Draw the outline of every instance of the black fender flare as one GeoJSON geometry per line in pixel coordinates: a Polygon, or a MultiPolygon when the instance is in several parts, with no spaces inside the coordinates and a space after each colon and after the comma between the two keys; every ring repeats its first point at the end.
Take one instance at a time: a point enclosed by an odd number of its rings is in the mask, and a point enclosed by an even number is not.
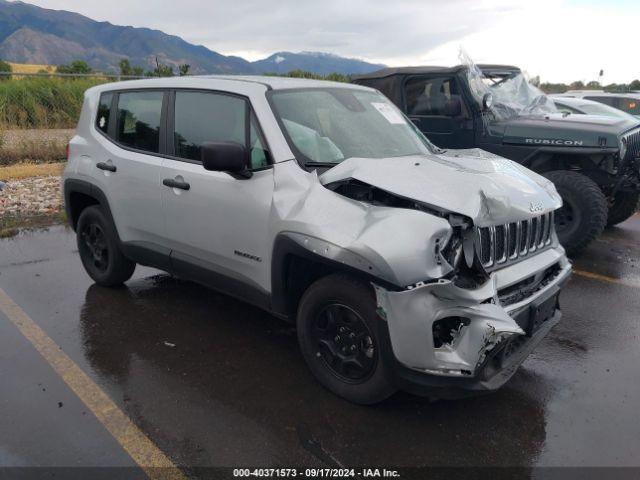
{"type": "Polygon", "coordinates": [[[545,159],[542,161],[547,161],[557,155],[560,155],[568,157],[575,156],[585,157],[591,155],[599,155],[606,154],[613,155],[617,153],[617,148],[582,147],[564,147],[544,146],[535,149],[518,162],[529,169],[536,159],[545,159]]]}
{"type": "Polygon", "coordinates": [[[120,242],[120,238],[113,218],[109,203],[105,194],[101,189],[88,181],[76,179],[66,179],[63,186],[65,211],[67,216],[68,221],[74,232],[76,228],[76,220],[73,215],[71,200],[72,193],[80,193],[95,199],[102,208],[109,219],[112,223],[118,237],[118,241],[120,242]]]}
{"type": "Polygon", "coordinates": [[[271,266],[271,301],[272,311],[280,316],[291,318],[295,317],[295,307],[293,307],[289,293],[288,276],[288,265],[287,258],[293,256],[321,266],[329,272],[344,272],[358,277],[364,281],[371,282],[393,291],[403,290],[402,286],[396,285],[373,274],[346,264],[323,256],[306,248],[285,232],[277,234],[274,242],[271,266]]]}

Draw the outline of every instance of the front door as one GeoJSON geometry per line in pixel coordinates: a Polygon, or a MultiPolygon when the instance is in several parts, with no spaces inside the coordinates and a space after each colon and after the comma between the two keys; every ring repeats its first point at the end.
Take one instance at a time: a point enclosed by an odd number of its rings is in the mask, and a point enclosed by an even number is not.
{"type": "Polygon", "coordinates": [[[451,76],[428,77],[424,76],[411,76],[404,83],[405,101],[405,110],[408,116],[433,143],[442,148],[472,148],[474,144],[474,127],[471,113],[462,96],[456,79],[451,76]]]}
{"type": "Polygon", "coordinates": [[[273,172],[255,119],[250,112],[249,102],[242,97],[214,92],[178,90],[172,95],[169,121],[170,149],[173,157],[164,159],[161,178],[176,180],[182,188],[163,186],[162,199],[168,244],[172,250],[172,265],[175,272],[236,295],[254,303],[261,303],[261,295],[266,296],[269,289],[271,272],[266,258],[270,249],[268,227],[274,183],[273,172]],[[200,147],[205,142],[234,142],[248,146],[250,153],[250,168],[254,174],[249,178],[237,177],[225,172],[206,171],[200,161],[200,147]]]}

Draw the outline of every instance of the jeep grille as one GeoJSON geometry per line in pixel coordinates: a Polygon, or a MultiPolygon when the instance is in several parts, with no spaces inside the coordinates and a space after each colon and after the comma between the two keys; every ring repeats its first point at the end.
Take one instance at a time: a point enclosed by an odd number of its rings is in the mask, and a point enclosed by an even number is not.
{"type": "Polygon", "coordinates": [[[552,211],[543,215],[526,220],[500,225],[485,227],[476,227],[475,234],[475,241],[478,257],[483,267],[489,268],[507,264],[532,254],[550,245],[552,237],[554,219],[552,211]]]}
{"type": "Polygon", "coordinates": [[[626,153],[625,158],[632,160],[640,156],[640,128],[635,130],[622,136],[624,142],[626,143],[627,149],[626,153]]]}

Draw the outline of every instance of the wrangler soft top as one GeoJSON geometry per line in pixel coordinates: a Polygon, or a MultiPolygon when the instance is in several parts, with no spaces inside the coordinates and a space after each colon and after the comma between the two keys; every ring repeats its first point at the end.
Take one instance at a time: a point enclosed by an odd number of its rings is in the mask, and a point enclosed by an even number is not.
{"type": "MultiPolygon", "coordinates": [[[[398,67],[382,69],[368,74],[358,75],[352,77],[355,81],[360,80],[375,79],[398,75],[434,74],[432,73],[455,74],[469,67],[466,65],[458,65],[453,67],[431,66],[398,67]]],[[[518,67],[509,65],[487,64],[479,64],[478,66],[484,73],[511,72],[521,72],[518,67]]]]}

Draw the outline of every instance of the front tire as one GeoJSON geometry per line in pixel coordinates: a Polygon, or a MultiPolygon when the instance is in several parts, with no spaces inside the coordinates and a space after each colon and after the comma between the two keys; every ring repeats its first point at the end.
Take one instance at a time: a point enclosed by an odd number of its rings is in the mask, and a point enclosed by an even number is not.
{"type": "Polygon", "coordinates": [[[83,210],[79,217],[76,229],[77,235],[77,243],[82,263],[89,276],[99,285],[110,287],[120,285],[130,279],[135,269],[136,264],[124,256],[119,247],[115,228],[113,224],[107,217],[99,206],[90,206],[83,210]]]}
{"type": "Polygon", "coordinates": [[[545,177],[552,181],[563,200],[563,206],[555,212],[555,226],[560,242],[565,248],[568,254],[572,255],[580,252],[591,242],[602,233],[607,223],[608,210],[606,197],[596,183],[586,176],[576,172],[568,171],[552,171],[544,173],[545,177]]]}
{"type": "Polygon", "coordinates": [[[640,201],[640,192],[635,192],[619,192],[614,196],[609,205],[607,227],[614,226],[627,220],[637,212],[640,201]]]}
{"type": "Polygon", "coordinates": [[[377,316],[375,295],[371,286],[347,275],[333,274],[316,281],[308,288],[300,301],[297,317],[297,332],[301,351],[311,371],[321,384],[334,393],[352,402],[360,404],[374,404],[386,399],[396,391],[389,366],[383,360],[380,349],[381,341],[377,331],[382,320],[377,316]]]}

